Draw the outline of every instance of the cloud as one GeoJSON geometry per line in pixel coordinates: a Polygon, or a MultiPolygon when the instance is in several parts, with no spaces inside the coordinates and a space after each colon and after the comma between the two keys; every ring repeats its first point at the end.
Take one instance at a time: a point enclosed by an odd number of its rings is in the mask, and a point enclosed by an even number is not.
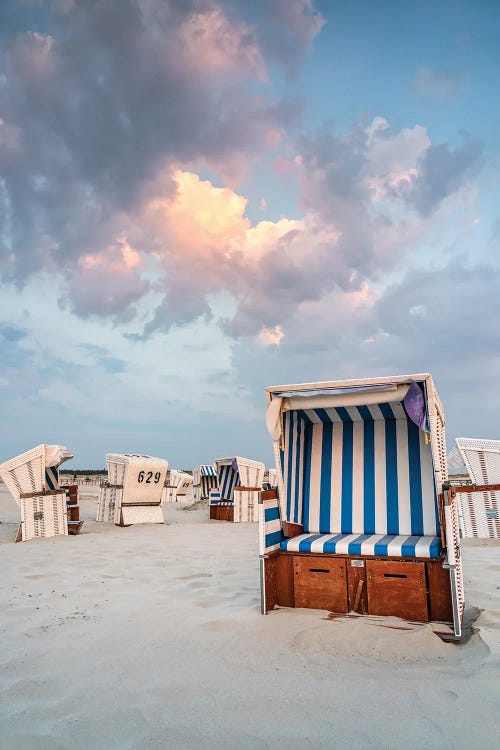
{"type": "Polygon", "coordinates": [[[474,140],[468,140],[453,150],[448,144],[441,144],[431,145],[419,162],[419,171],[412,181],[410,189],[406,193],[406,200],[415,207],[423,215],[428,215],[435,211],[448,196],[460,189],[472,171],[477,166],[482,150],[482,144],[474,140]]]}
{"type": "MultiPolygon", "coordinates": [[[[356,125],[340,135],[327,130],[298,140],[295,169],[305,215],[304,219],[285,218],[253,224],[247,214],[248,199],[229,187],[220,187],[191,171],[169,169],[144,182],[133,204],[102,222],[101,233],[106,242],[62,268],[69,285],[62,301],[80,316],[98,315],[131,322],[148,294],[153,294],[147,309],[140,313],[147,319],[140,332],[127,332],[133,338],[148,337],[176,326],[187,326],[198,318],[211,319],[211,296],[226,292],[235,303],[220,320],[225,332],[234,337],[261,335],[261,331],[287,331],[287,321],[305,306],[335,292],[348,308],[357,295],[371,293],[386,274],[403,269],[408,258],[434,231],[442,202],[459,194],[477,160],[478,147],[467,142],[457,149],[433,144],[422,125],[395,131],[384,118],[377,117],[367,126],[356,125]]],[[[44,263],[55,266],[58,250],[47,246],[44,263]]]]}
{"type": "Polygon", "coordinates": [[[122,317],[127,320],[131,313],[131,306],[146,294],[152,285],[146,280],[141,278],[140,273],[143,263],[141,256],[123,239],[119,238],[116,242],[97,253],[81,256],[71,273],[67,293],[61,298],[62,304],[68,304],[74,312],[83,317],[91,315],[122,317]]]}
{"type": "Polygon", "coordinates": [[[446,102],[453,98],[464,84],[465,80],[465,76],[461,73],[457,71],[436,70],[429,67],[420,67],[416,73],[413,86],[415,93],[421,96],[429,97],[437,101],[446,102]]]}
{"type": "MultiPolygon", "coordinates": [[[[5,73],[1,86],[0,175],[2,182],[1,250],[0,271],[4,277],[21,283],[32,273],[49,268],[70,270],[84,256],[96,254],[119,237],[122,219],[141,201],[145,186],[153,184],[159,173],[166,184],[166,175],[180,165],[208,165],[218,173],[237,179],[251,159],[276,145],[276,137],[298,112],[298,104],[274,97],[265,79],[271,59],[257,37],[256,26],[235,13],[232,4],[213,0],[161,2],[157,0],[118,0],[105,3],[79,0],[73,3],[42,4],[38,18],[45,31],[29,30],[9,39],[5,54],[5,73]]],[[[282,15],[283,25],[274,29],[277,36],[291,37],[290,56],[300,58],[305,40],[295,29],[297,10],[282,15]]],[[[257,19],[264,18],[267,12],[262,5],[257,19]]],[[[276,13],[279,3],[269,8],[269,13],[276,13]]]]}
{"type": "MultiPolygon", "coordinates": [[[[323,27],[325,20],[321,14],[316,9],[313,0],[255,0],[252,4],[255,13],[265,15],[265,23],[259,23],[256,27],[256,32],[262,48],[269,59],[278,61],[285,65],[289,74],[295,74],[300,57],[309,51],[314,40],[323,27]]],[[[239,5],[246,5],[241,1],[239,5]]]]}
{"type": "Polygon", "coordinates": [[[265,346],[279,346],[281,342],[285,335],[280,325],[273,328],[263,327],[257,336],[258,341],[265,346]]]}
{"type": "Polygon", "coordinates": [[[0,323],[0,335],[5,341],[12,342],[17,342],[21,340],[26,337],[27,332],[25,330],[13,325],[6,323],[0,323]]]}

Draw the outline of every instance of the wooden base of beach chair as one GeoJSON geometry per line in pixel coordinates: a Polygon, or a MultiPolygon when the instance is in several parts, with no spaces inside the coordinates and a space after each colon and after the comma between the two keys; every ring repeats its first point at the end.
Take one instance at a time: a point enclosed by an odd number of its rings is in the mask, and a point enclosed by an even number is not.
{"type": "Polygon", "coordinates": [[[67,506],[68,514],[68,522],[77,522],[80,520],[79,517],[79,505],[69,505],[67,506]]]}
{"type": "Polygon", "coordinates": [[[233,522],[234,518],[234,506],[228,506],[210,505],[210,520],[228,521],[233,522]]]}
{"type": "Polygon", "coordinates": [[[18,530],[16,534],[14,542],[17,543],[22,541],[22,524],[19,524],[18,530]]]}
{"type": "Polygon", "coordinates": [[[395,559],[355,556],[281,552],[277,551],[262,560],[263,565],[265,612],[269,611],[278,606],[324,609],[334,613],[344,614],[350,611],[359,614],[394,616],[417,622],[435,622],[452,623],[453,617],[449,571],[444,568],[441,560],[399,558],[395,559]]]}
{"type": "Polygon", "coordinates": [[[78,520],[74,521],[68,520],[68,534],[71,535],[78,535],[83,525],[83,520],[78,520]]]}

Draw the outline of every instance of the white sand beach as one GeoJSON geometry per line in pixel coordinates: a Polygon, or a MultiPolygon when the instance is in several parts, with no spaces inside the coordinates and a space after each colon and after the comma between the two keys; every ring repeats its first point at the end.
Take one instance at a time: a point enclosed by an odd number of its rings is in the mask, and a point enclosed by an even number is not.
{"type": "Polygon", "coordinates": [[[462,645],[442,642],[426,624],[393,630],[386,625],[406,626],[400,620],[352,617],[329,619],[326,612],[282,609],[262,618],[259,611],[257,525],[208,522],[206,511],[186,512],[174,504],[165,507],[166,525],[123,528],[95,523],[95,500],[80,500],[84,525],[81,535],[13,544],[19,511],[3,486],[0,490],[1,641],[0,670],[0,745],[3,750],[138,750],[174,748],[318,748],[492,749],[498,747],[500,721],[500,545],[464,542],[463,551],[468,609],[481,609],[472,636],[462,645]]]}

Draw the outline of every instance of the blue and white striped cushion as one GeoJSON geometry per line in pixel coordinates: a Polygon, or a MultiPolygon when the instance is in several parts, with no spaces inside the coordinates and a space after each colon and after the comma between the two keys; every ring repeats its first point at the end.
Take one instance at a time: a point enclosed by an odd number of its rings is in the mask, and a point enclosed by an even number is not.
{"type": "Polygon", "coordinates": [[[212,505],[216,505],[220,504],[221,500],[220,497],[220,493],[217,489],[213,489],[209,491],[209,504],[212,505]]]}
{"type": "Polygon", "coordinates": [[[440,537],[431,536],[405,535],[362,534],[303,534],[298,536],[281,541],[280,546],[282,550],[290,552],[304,552],[334,554],[404,557],[440,558],[441,544],[440,537]]]}
{"type": "Polygon", "coordinates": [[[284,449],[281,454],[281,465],[285,488],[286,506],[286,521],[302,524],[305,531],[323,533],[340,532],[344,533],[431,536],[440,535],[431,448],[426,442],[424,433],[407,417],[401,403],[305,410],[284,413],[284,449]]]}

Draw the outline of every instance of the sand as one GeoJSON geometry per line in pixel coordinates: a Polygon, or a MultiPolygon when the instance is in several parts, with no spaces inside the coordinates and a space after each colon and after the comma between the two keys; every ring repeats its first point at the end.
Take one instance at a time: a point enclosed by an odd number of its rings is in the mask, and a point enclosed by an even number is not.
{"type": "Polygon", "coordinates": [[[401,631],[380,626],[402,622],[389,619],[351,618],[329,619],[326,612],[282,609],[262,618],[259,612],[257,525],[208,522],[206,509],[187,512],[170,503],[165,509],[167,525],[120,528],[95,522],[95,500],[80,501],[85,522],[81,536],[12,544],[17,521],[17,506],[0,487],[1,644],[0,667],[0,745],[2,749],[141,750],[161,748],[350,748],[419,748],[498,748],[500,723],[500,545],[465,543],[463,552],[469,608],[480,608],[476,633],[463,645],[444,643],[425,624],[401,631]]]}

